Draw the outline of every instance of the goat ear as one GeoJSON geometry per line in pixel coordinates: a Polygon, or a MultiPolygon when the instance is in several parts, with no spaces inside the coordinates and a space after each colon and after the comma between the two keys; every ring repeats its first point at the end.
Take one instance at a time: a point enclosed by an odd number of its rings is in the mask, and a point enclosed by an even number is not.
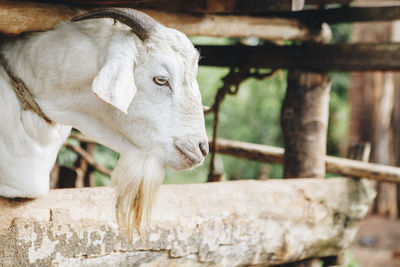
{"type": "Polygon", "coordinates": [[[106,62],[94,79],[92,85],[93,92],[102,100],[126,114],[129,106],[135,95],[137,90],[134,80],[133,72],[134,62],[136,55],[136,51],[135,47],[130,47],[119,38],[119,40],[112,40],[109,47],[106,62]]]}

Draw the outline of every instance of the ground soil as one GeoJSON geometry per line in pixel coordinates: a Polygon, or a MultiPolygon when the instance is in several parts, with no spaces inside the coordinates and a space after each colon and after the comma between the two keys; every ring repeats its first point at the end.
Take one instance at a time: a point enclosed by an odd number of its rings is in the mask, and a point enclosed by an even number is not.
{"type": "Polygon", "coordinates": [[[353,254],[356,261],[361,264],[362,267],[400,267],[400,220],[394,220],[379,216],[368,216],[362,223],[356,238],[352,245],[349,249],[353,254]]]}

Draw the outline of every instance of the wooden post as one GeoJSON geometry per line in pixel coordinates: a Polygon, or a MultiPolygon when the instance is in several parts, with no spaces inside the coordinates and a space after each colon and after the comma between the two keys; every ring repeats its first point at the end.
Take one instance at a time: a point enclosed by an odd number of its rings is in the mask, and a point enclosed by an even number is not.
{"type": "Polygon", "coordinates": [[[284,162],[284,177],[299,178],[316,177],[325,178],[325,166],[324,157],[326,153],[326,138],[328,122],[330,82],[329,77],[325,74],[307,72],[303,72],[298,70],[291,70],[288,75],[288,87],[281,114],[281,124],[283,132],[285,149],[284,162]]]}
{"type": "MultiPolygon", "coordinates": [[[[94,174],[95,168],[91,165],[89,165],[88,168],[85,179],[85,186],[91,187],[95,187],[96,185],[94,174]]],[[[93,156],[96,149],[96,144],[91,143],[87,143],[87,152],[91,155],[93,156]]]]}
{"type": "MultiPolygon", "coordinates": [[[[281,116],[281,123],[284,139],[285,152],[284,157],[284,178],[305,178],[310,177],[325,178],[325,164],[324,157],[326,153],[326,140],[328,121],[329,103],[330,81],[328,75],[297,70],[290,70],[288,76],[288,85],[285,99],[282,107],[281,116]]],[[[312,267],[321,265],[321,260],[314,258],[310,258],[292,266],[301,267],[312,267]]]]}
{"type": "MultiPolygon", "coordinates": [[[[390,72],[382,72],[357,73],[351,74],[350,98],[352,108],[352,112],[350,122],[350,143],[363,142],[371,142],[372,146],[371,160],[381,164],[396,165],[396,159],[395,155],[397,150],[396,141],[397,136],[396,123],[395,96],[396,92],[395,87],[395,74],[390,72]]],[[[354,25],[352,38],[354,42],[398,42],[400,34],[393,23],[366,23],[354,25]]],[[[385,215],[392,218],[397,218],[399,213],[397,186],[392,184],[382,183],[378,183],[378,193],[375,204],[375,212],[381,215],[385,215]]]]}

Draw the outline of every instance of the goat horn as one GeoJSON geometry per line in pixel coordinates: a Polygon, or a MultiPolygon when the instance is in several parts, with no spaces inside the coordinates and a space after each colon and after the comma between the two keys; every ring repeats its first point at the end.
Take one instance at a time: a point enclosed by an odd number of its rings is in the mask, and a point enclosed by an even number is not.
{"type": "Polygon", "coordinates": [[[206,112],[210,110],[211,109],[207,106],[203,106],[203,111],[206,112]]]}
{"type": "Polygon", "coordinates": [[[96,9],[80,15],[76,16],[71,19],[72,22],[90,19],[103,18],[111,18],[116,20],[130,27],[133,31],[143,41],[147,39],[157,23],[154,19],[147,15],[142,12],[133,9],[123,8],[107,8],[103,9],[96,9]]]}

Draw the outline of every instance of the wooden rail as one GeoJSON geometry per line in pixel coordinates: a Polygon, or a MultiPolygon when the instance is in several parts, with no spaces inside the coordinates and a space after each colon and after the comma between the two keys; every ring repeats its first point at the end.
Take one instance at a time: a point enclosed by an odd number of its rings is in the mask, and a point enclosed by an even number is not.
{"type": "Polygon", "coordinates": [[[282,18],[291,18],[296,19],[312,24],[316,24],[324,22],[331,24],[339,23],[362,22],[387,21],[392,21],[400,19],[400,6],[386,6],[384,7],[353,7],[335,8],[327,9],[305,10],[300,11],[296,12],[271,12],[263,14],[265,16],[272,17],[274,16],[282,18]]]}
{"type": "MultiPolygon", "coordinates": [[[[325,28],[310,28],[305,24],[294,19],[267,18],[261,17],[230,15],[206,14],[194,14],[175,12],[166,12],[162,10],[140,9],[165,25],[179,30],[188,35],[199,35],[221,37],[242,37],[257,36],[262,39],[273,40],[325,40],[329,38],[330,32],[325,28]]],[[[53,29],[59,22],[69,20],[75,15],[81,12],[76,6],[31,2],[9,1],[0,1],[0,33],[11,35],[19,34],[23,32],[40,31],[45,31],[53,29]]]]}
{"type": "Polygon", "coordinates": [[[355,0],[305,0],[305,4],[308,5],[322,5],[335,3],[336,4],[349,4],[353,2],[355,0]]]}
{"type": "Polygon", "coordinates": [[[388,6],[396,6],[400,5],[400,1],[396,0],[377,0],[373,1],[367,0],[305,0],[305,4],[308,5],[313,5],[322,6],[330,4],[335,4],[348,5],[352,7],[365,7],[369,6],[369,7],[373,6],[377,7],[388,6]]]}
{"type": "Polygon", "coordinates": [[[149,8],[161,10],[176,11],[184,11],[192,13],[231,13],[235,12],[250,13],[254,13],[270,11],[286,11],[301,10],[304,6],[304,0],[222,0],[224,1],[218,0],[46,0],[42,1],[43,2],[61,3],[71,5],[102,6],[123,6],[137,8],[149,8]]]}
{"type": "MultiPolygon", "coordinates": [[[[391,166],[372,163],[330,156],[325,156],[326,171],[328,172],[358,178],[365,178],[377,181],[400,183],[400,168],[391,166]]],[[[219,153],[266,163],[281,164],[283,163],[284,148],[250,143],[230,140],[218,138],[216,151],[219,153]]],[[[81,134],[73,133],[70,137],[86,143],[96,143],[96,141],[81,134]]]]}
{"type": "Polygon", "coordinates": [[[394,70],[392,71],[400,70],[400,43],[376,44],[336,44],[332,45],[316,44],[309,44],[290,46],[285,46],[269,45],[253,47],[249,46],[198,46],[202,57],[200,64],[211,66],[249,66],[261,68],[268,68],[277,69],[281,68],[290,69],[300,69],[320,72],[323,71],[367,71],[380,70],[385,71],[394,70]]]}
{"type": "Polygon", "coordinates": [[[0,198],[0,266],[208,266],[268,266],[300,260],[310,257],[322,257],[334,255],[349,245],[354,238],[359,224],[367,212],[375,193],[367,182],[338,178],[329,180],[317,179],[299,179],[256,181],[242,181],[198,184],[162,185],[154,207],[148,234],[140,237],[136,234],[132,243],[128,241],[123,231],[119,232],[113,210],[115,194],[114,189],[106,187],[51,190],[46,196],[33,200],[8,200],[0,198]]]}
{"type": "MultiPolygon", "coordinates": [[[[372,163],[329,156],[325,156],[326,171],[328,172],[358,178],[365,178],[382,182],[387,182],[400,183],[400,168],[372,163]]],[[[283,162],[284,149],[281,148],[262,145],[222,139],[217,139],[217,152],[220,153],[256,161],[268,163],[282,164],[283,162]]]]}
{"type": "Polygon", "coordinates": [[[269,0],[269,5],[261,1],[238,1],[228,0],[221,2],[210,0],[206,4],[202,1],[190,1],[185,5],[178,5],[177,3],[187,3],[183,0],[179,2],[173,1],[168,2],[167,5],[152,1],[79,1],[67,0],[48,3],[25,1],[6,1],[0,1],[0,32],[7,34],[17,34],[28,31],[43,31],[53,29],[57,23],[69,19],[77,13],[78,8],[85,8],[81,5],[77,6],[75,4],[106,5],[120,5],[143,9],[156,19],[168,26],[176,28],[189,35],[202,35],[232,37],[240,37],[257,36],[263,39],[274,40],[317,40],[322,33],[318,31],[321,22],[335,23],[340,22],[373,21],[389,21],[400,19],[400,7],[342,8],[319,10],[306,10],[295,12],[272,12],[270,11],[300,10],[304,1],[300,0],[269,0]],[[55,4],[53,3],[62,3],[68,5],[55,4]]]}

